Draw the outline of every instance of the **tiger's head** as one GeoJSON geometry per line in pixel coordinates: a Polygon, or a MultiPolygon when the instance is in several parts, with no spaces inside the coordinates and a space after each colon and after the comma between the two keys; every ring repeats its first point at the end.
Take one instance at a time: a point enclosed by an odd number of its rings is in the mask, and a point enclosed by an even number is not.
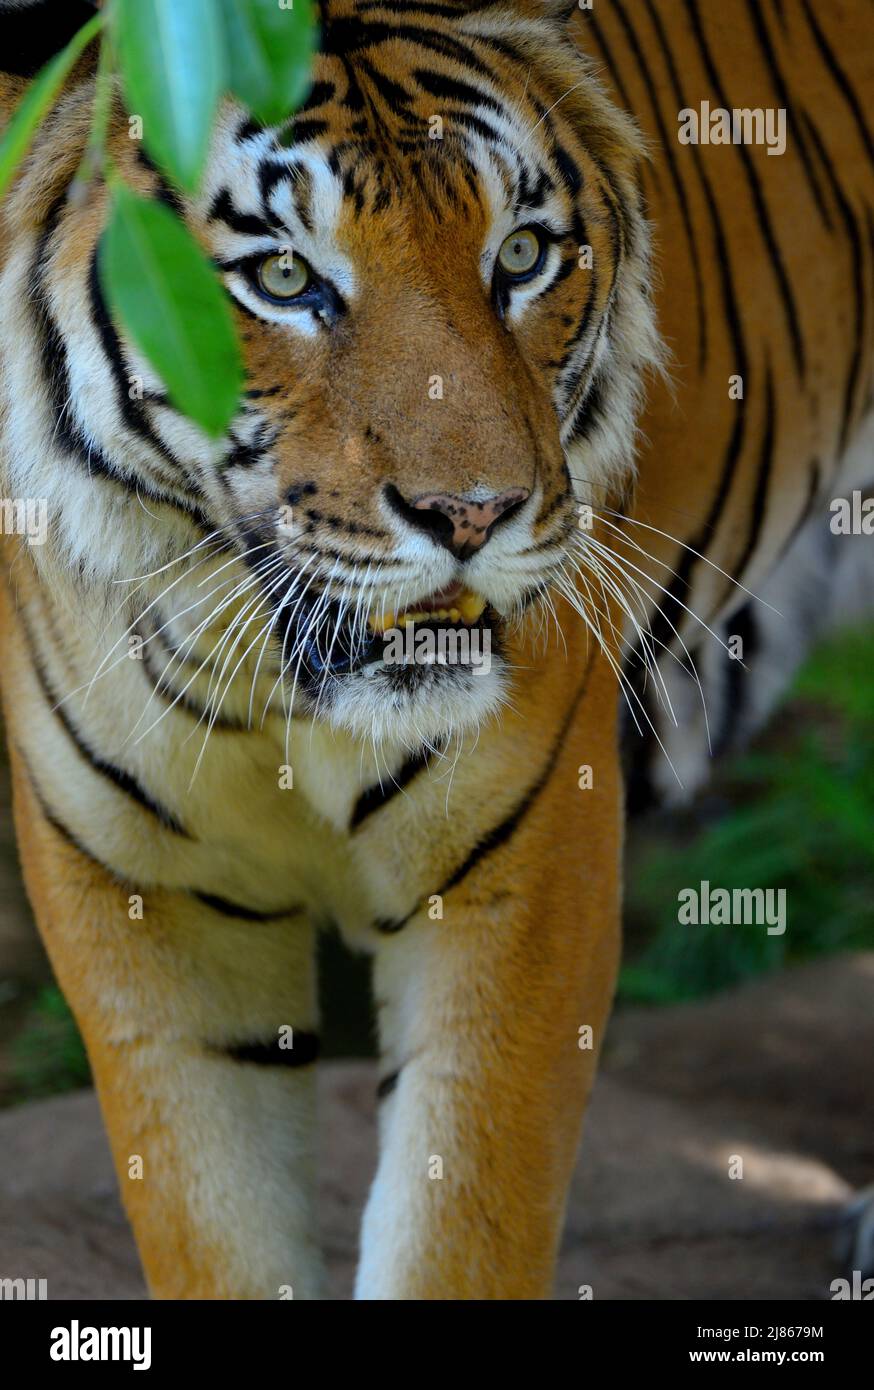
{"type": "Polygon", "coordinates": [[[442,4],[326,0],[312,90],[303,108],[281,129],[261,128],[229,100],[221,111],[201,192],[180,201],[151,166],[119,106],[114,120],[111,155],[130,185],[172,201],[221,271],[236,312],[247,374],[245,401],[223,440],[215,445],[171,406],[159,381],[107,313],[95,264],[109,199],[99,188],[81,205],[65,197],[87,134],[90,76],[70,85],[7,204],[10,244],[0,285],[8,345],[3,362],[5,485],[19,495],[49,498],[52,543],[36,561],[98,584],[161,568],[183,552],[220,538],[261,594],[259,628],[295,708],[365,736],[438,739],[477,724],[499,705],[509,681],[515,627],[567,578],[579,507],[615,500],[630,477],[641,374],[657,353],[648,289],[648,240],[637,177],[642,145],[633,124],[607,100],[569,32],[572,0],[443,0],[442,4]],[[491,643],[487,672],[456,642],[457,660],[387,661],[388,629],[453,631],[491,643]]]}

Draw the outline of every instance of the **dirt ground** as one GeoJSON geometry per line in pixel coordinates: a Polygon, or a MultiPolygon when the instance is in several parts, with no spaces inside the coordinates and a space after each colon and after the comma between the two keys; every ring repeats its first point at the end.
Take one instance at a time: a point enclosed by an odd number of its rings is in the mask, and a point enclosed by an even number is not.
{"type": "MultiPolygon", "coordinates": [[[[874,1073],[874,953],[828,959],[722,995],[713,1001],[652,1011],[626,1010],[614,1020],[576,1174],[556,1286],[556,1298],[576,1299],[583,1284],[601,1299],[820,1299],[829,1296],[829,1281],[845,1267],[846,1208],[855,1193],[874,1180],[874,1073]],[[728,1177],[732,1155],[743,1159],[743,1179],[728,1177]]],[[[94,1095],[82,1091],[0,1113],[0,1275],[47,1277],[50,1297],[141,1299],[145,1290],[119,1202],[94,1095]]],[[[343,1061],[322,1066],[322,1224],[333,1298],[349,1298],[355,1258],[358,1220],[375,1157],[373,1064],[343,1061]]]]}

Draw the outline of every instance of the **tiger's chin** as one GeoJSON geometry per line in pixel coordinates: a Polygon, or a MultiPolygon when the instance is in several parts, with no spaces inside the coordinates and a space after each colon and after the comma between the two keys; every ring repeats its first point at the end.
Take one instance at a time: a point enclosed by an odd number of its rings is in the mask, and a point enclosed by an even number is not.
{"type": "Polygon", "coordinates": [[[371,622],[367,638],[357,643],[337,637],[309,648],[307,668],[299,684],[315,717],[371,744],[409,748],[443,744],[477,730],[500,710],[508,695],[511,676],[504,649],[505,619],[483,598],[464,594],[446,600],[446,607],[416,605],[385,620],[371,622]]]}
{"type": "Polygon", "coordinates": [[[493,653],[488,667],[459,664],[423,663],[402,667],[374,663],[337,680],[321,702],[320,714],[329,724],[367,742],[413,749],[426,745],[444,745],[451,739],[478,731],[481,726],[500,711],[509,693],[510,671],[503,656],[493,653]]]}

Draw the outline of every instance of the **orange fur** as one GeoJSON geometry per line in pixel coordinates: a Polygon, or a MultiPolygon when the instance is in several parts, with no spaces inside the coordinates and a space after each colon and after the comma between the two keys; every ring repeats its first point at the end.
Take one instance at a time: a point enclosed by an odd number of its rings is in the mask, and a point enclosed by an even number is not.
{"type": "MultiPolygon", "coordinates": [[[[320,724],[294,748],[295,798],[277,791],[285,722],[266,702],[264,728],[219,727],[195,768],[197,720],[182,700],[151,742],[131,740],[123,720],[148,689],[130,662],[84,697],[117,596],[110,582],[172,561],[201,535],[170,481],[140,497],[95,472],[93,499],[113,497],[102,536],[108,551],[133,512],[150,542],[166,524],[165,544],[106,573],[69,546],[46,560],[5,537],[8,579],[0,609],[3,696],[14,770],[15,814],[27,887],[55,970],[85,1037],[126,1203],[152,1291],[163,1298],[318,1297],[323,1287],[312,1232],[312,1069],[261,1065],[258,1051],[289,1025],[305,1038],[318,1026],[312,958],[315,925],[334,918],[353,943],[373,952],[385,1073],[400,1073],[383,1106],[381,1161],[364,1222],[359,1298],[536,1298],[548,1296],[570,1172],[613,992],[618,958],[622,801],[617,745],[619,602],[596,578],[578,586],[590,633],[562,595],[555,598],[560,628],[541,641],[533,615],[507,632],[509,699],[448,768],[426,757],[402,788],[404,740],[384,755],[345,727],[320,724]],[[144,1179],[128,1176],[133,1154],[144,1159],[144,1179]],[[130,917],[131,896],[143,898],[143,920],[130,917]]],[[[318,58],[315,79],[343,90],[352,66],[369,95],[365,108],[327,100],[321,144],[344,152],[346,183],[331,252],[354,271],[354,309],[329,332],[293,333],[236,296],[253,415],[270,438],[269,465],[233,473],[224,493],[192,445],[211,525],[224,527],[290,502],[298,541],[361,571],[395,557],[385,485],[409,498],[523,487],[537,495],[528,558],[545,550],[560,523],[568,546],[579,502],[594,503],[594,538],[667,585],[690,543],[745,583],[758,583],[779,558],[810,493],[809,459],[824,486],[870,403],[871,321],[863,324],[861,366],[847,398],[848,332],[856,307],[851,253],[837,235],[844,197],[858,220],[871,183],[857,124],[796,15],[788,52],[845,192],[817,168],[833,227],[819,215],[797,146],[778,162],[754,150],[809,358],[800,380],[780,290],[737,149],[720,151],[701,179],[687,151],[690,243],[646,80],[628,38],[626,6],[605,0],[575,21],[574,36],[613,86],[613,102],[536,0],[512,0],[436,17],[439,81],[477,82],[445,49],[461,39],[489,63],[532,142],[548,116],[569,157],[557,196],[568,219],[562,255],[592,246],[596,275],[568,273],[530,312],[500,319],[481,268],[491,216],[462,157],[467,136],[451,126],[460,99],[420,83],[402,114],[373,87],[360,51],[318,58]],[[555,401],[563,365],[589,321],[615,340],[629,390],[564,449],[555,401]],[[639,178],[659,241],[659,310],[677,390],[652,385],[632,520],[653,526],[639,555],[610,526],[631,493],[637,378],[657,355],[647,335],[649,279],[639,178]],[[742,320],[749,412],[729,477],[725,465],[739,413],[727,394],[739,344],[726,330],[725,267],[742,320]],[[768,382],[777,421],[766,518],[751,546],[768,382]],[[447,140],[405,150],[406,129],[447,108],[447,140]],[[623,446],[610,454],[599,432],[627,416],[623,446]],[[619,109],[627,96],[651,144],[651,164],[635,126],[619,109]],[[698,304],[702,297],[710,351],[700,352],[698,304]],[[432,373],[443,379],[444,399],[428,400],[432,373]],[[690,244],[700,251],[700,296],[690,244]]],[[[4,211],[9,251],[44,281],[42,313],[63,323],[62,347],[88,319],[87,268],[107,213],[100,186],[83,208],[60,203],[86,139],[91,67],[84,59],[36,144],[4,211]],[[48,227],[44,263],[31,259],[48,227]]],[[[765,65],[751,62],[748,7],[732,0],[706,21],[733,103],[774,103],[765,65]]],[[[135,420],[99,415],[114,386],[97,346],[71,410],[92,409],[87,448],[129,461],[135,420]]],[[[659,5],[690,104],[708,95],[710,78],[679,6],[659,5]]],[[[859,6],[822,19],[857,83],[870,75],[859,6]]],[[[159,193],[159,177],[141,162],[118,105],[110,132],[113,161],[140,192],[159,193]]],[[[724,615],[736,595],[727,579],[695,562],[695,605],[705,620],[724,615]]],[[[194,233],[217,259],[233,256],[213,205],[193,200],[183,210],[194,233]]],[[[415,43],[393,36],[380,45],[385,77],[399,85],[425,62],[415,43]]],[[[253,656],[227,688],[229,714],[243,723],[260,674],[253,656]]],[[[671,113],[669,77],[649,3],[634,10],[671,113]]],[[[63,414],[34,375],[33,401],[54,413],[54,433],[34,434],[36,455],[54,449],[63,414]]],[[[217,149],[233,157],[239,113],[223,111],[217,149]]],[[[218,641],[248,602],[246,588],[206,635],[218,641]]],[[[38,315],[7,353],[6,374],[38,335],[38,315]]],[[[360,18],[357,0],[328,0],[333,22],[360,18]]],[[[142,417],[158,433],[171,412],[147,402],[142,417]]],[[[23,84],[0,78],[0,103],[10,108],[23,84]]],[[[208,174],[218,192],[225,169],[215,154],[208,174]]],[[[177,419],[172,440],[181,453],[191,439],[177,419]]],[[[217,673],[192,678],[191,703],[217,673]]],[[[22,285],[23,317],[40,294],[22,285]]],[[[201,571],[218,581],[223,551],[201,571]]]]}

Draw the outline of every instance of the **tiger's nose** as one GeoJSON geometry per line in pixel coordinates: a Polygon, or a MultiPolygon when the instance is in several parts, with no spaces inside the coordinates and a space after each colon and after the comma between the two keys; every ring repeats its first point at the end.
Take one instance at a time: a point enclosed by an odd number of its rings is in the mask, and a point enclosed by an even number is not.
{"type": "Polygon", "coordinates": [[[433,539],[450,550],[460,559],[466,559],[485,545],[498,525],[517,512],[529,497],[529,490],[522,487],[515,487],[481,500],[472,500],[456,494],[426,494],[408,503],[395,488],[389,488],[389,500],[411,525],[431,535],[433,539]]]}

